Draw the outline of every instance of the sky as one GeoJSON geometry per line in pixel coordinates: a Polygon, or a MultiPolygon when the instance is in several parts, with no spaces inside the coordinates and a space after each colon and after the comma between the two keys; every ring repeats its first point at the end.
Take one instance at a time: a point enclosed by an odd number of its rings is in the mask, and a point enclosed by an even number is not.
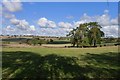
{"type": "Polygon", "coordinates": [[[70,30],[79,26],[79,24],[96,21],[97,22],[102,26],[101,30],[105,32],[105,36],[109,36],[116,37],[118,36],[118,2],[21,2],[18,0],[17,1],[19,2],[13,2],[5,0],[2,3],[2,11],[1,15],[2,13],[2,28],[0,28],[2,32],[2,34],[7,35],[30,35],[50,36],[66,36],[70,30]]]}

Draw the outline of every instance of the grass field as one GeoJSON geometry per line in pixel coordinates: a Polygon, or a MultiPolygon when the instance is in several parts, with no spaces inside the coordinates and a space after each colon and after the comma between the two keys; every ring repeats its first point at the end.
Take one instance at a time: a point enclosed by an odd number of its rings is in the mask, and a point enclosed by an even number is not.
{"type": "Polygon", "coordinates": [[[33,80],[36,78],[41,78],[54,80],[58,79],[67,78],[76,78],[74,79],[83,78],[116,78],[119,76],[120,76],[118,73],[120,69],[120,63],[119,65],[120,58],[119,60],[120,54],[119,52],[118,54],[118,47],[116,46],[110,46],[112,47],[107,47],[89,48],[41,48],[37,47],[21,48],[3,48],[2,59],[3,62],[2,67],[2,73],[3,79],[16,78],[23,78],[27,80],[27,78],[34,78],[31,80],[33,80]]]}

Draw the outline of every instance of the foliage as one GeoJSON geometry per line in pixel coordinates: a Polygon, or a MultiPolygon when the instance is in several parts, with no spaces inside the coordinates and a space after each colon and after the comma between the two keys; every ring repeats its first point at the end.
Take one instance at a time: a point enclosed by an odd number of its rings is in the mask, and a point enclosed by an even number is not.
{"type": "Polygon", "coordinates": [[[41,45],[47,43],[47,41],[43,39],[35,38],[31,39],[29,39],[27,40],[27,44],[32,45],[39,45],[37,44],[41,45]]]}
{"type": "Polygon", "coordinates": [[[74,28],[72,31],[71,30],[67,36],[70,36],[71,42],[73,45],[73,46],[77,45],[77,48],[79,45],[83,46],[88,45],[92,45],[96,46],[97,43],[100,44],[102,40],[102,39],[100,38],[104,36],[104,32],[100,30],[101,26],[96,22],[92,22],[88,23],[80,24],[79,27],[78,26],[75,30],[74,28]]]}
{"type": "Polygon", "coordinates": [[[104,42],[107,43],[113,43],[120,42],[120,39],[119,38],[107,37],[108,38],[104,38],[104,42]]]}
{"type": "Polygon", "coordinates": [[[2,44],[10,44],[10,42],[8,41],[3,41],[2,44]]]}
{"type": "Polygon", "coordinates": [[[53,42],[53,39],[50,39],[50,42],[53,42]]]}

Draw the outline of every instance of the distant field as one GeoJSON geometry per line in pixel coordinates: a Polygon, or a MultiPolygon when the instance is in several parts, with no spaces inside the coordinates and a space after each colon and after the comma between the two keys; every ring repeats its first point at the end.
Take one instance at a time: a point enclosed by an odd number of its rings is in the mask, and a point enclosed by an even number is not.
{"type": "Polygon", "coordinates": [[[2,74],[4,79],[3,80],[6,78],[28,78],[32,79],[33,78],[38,78],[52,79],[63,78],[116,78],[119,76],[118,71],[120,70],[120,66],[119,61],[120,61],[118,57],[120,57],[120,53],[118,53],[118,47],[116,46],[112,46],[114,47],[107,47],[89,48],[41,48],[37,47],[21,48],[3,48],[2,54],[3,58],[2,57],[3,65],[2,64],[3,68],[2,74]]]}

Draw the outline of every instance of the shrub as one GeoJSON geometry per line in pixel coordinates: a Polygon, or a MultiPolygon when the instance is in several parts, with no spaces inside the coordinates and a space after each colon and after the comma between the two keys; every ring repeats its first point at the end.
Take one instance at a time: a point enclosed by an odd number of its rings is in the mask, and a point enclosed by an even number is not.
{"type": "Polygon", "coordinates": [[[53,39],[50,39],[50,42],[53,42],[53,39]]]}
{"type": "Polygon", "coordinates": [[[29,38],[26,42],[26,43],[30,45],[38,45],[39,44],[40,45],[48,43],[47,42],[47,41],[43,39],[34,38],[30,40],[29,38]]]}
{"type": "Polygon", "coordinates": [[[6,41],[1,43],[5,44],[10,44],[10,42],[8,41],[6,41]]]}

